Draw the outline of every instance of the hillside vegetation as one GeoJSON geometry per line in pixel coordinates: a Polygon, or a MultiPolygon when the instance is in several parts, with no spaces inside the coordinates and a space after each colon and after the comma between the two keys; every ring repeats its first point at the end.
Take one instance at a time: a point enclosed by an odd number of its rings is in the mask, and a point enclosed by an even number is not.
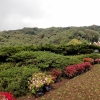
{"type": "Polygon", "coordinates": [[[46,44],[54,44],[58,45],[61,44],[61,45],[65,44],[69,44],[73,43],[74,40],[74,43],[79,44],[83,43],[87,44],[91,42],[92,44],[94,41],[97,42],[100,36],[100,26],[92,25],[93,26],[85,27],[53,27],[44,29],[40,28],[27,28],[27,27],[22,29],[16,30],[12,30],[0,32],[0,46],[15,46],[28,45],[32,44],[30,45],[37,45],[41,44],[39,45],[46,44]]]}

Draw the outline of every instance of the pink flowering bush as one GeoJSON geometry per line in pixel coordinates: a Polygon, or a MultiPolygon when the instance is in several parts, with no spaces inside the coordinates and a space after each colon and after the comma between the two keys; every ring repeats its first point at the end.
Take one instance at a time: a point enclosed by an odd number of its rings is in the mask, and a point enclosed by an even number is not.
{"type": "Polygon", "coordinates": [[[16,100],[13,96],[11,92],[0,92],[0,100],[16,100]]]}
{"type": "Polygon", "coordinates": [[[96,58],[98,59],[95,59],[95,63],[98,64],[100,64],[100,58],[96,58]]]}

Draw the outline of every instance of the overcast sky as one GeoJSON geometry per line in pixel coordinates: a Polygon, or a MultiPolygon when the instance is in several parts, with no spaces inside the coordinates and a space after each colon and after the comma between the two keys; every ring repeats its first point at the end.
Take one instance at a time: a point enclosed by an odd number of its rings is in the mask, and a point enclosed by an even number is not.
{"type": "Polygon", "coordinates": [[[96,25],[100,25],[100,0],[0,0],[0,31],[7,30],[11,30],[20,29],[24,27],[34,27],[45,28],[54,26],[56,27],[60,27],[77,26],[87,26],[95,24],[96,25]]]}

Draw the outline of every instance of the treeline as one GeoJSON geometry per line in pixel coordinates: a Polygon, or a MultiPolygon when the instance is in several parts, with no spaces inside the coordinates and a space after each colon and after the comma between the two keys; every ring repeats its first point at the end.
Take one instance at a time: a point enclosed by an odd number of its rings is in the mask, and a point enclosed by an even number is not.
{"type": "Polygon", "coordinates": [[[40,28],[26,28],[28,27],[21,29],[17,30],[13,30],[0,32],[0,46],[18,46],[25,45],[23,46],[30,45],[37,45],[52,44],[59,45],[68,44],[74,39],[78,40],[79,41],[74,41],[75,44],[86,43],[84,44],[89,44],[95,42],[97,42],[99,40],[100,36],[100,26],[92,25],[93,26],[85,27],[53,27],[44,29],[40,28]]]}

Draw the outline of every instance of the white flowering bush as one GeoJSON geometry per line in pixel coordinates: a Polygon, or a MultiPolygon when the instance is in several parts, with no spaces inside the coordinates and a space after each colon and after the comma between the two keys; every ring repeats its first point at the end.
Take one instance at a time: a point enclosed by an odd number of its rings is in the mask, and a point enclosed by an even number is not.
{"type": "Polygon", "coordinates": [[[41,89],[44,85],[48,85],[52,83],[53,83],[53,76],[49,75],[47,75],[44,73],[40,73],[42,72],[38,73],[34,73],[31,78],[29,82],[29,87],[30,91],[34,94],[36,94],[37,90],[38,92],[40,88],[41,89]]]}

